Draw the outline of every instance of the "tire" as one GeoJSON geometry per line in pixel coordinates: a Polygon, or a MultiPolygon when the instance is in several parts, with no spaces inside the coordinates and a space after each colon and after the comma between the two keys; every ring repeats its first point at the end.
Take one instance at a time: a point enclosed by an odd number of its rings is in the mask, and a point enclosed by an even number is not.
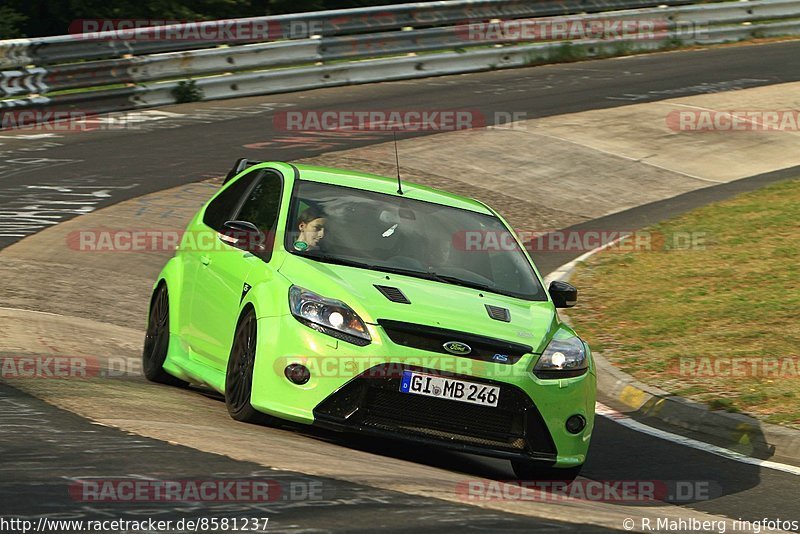
{"type": "Polygon", "coordinates": [[[168,353],[169,343],[169,306],[168,291],[165,283],[161,283],[154,292],[150,307],[147,330],[144,343],[142,360],[144,376],[150,381],[175,386],[186,387],[188,383],[167,373],[163,368],[168,353]]]}
{"type": "Polygon", "coordinates": [[[257,323],[253,309],[248,309],[241,317],[236,329],[226,371],[225,390],[225,401],[228,411],[232,418],[238,421],[256,424],[275,424],[275,419],[254,409],[250,403],[252,391],[252,381],[257,342],[257,323]]]}
{"type": "Polygon", "coordinates": [[[517,478],[521,480],[561,481],[568,483],[573,482],[580,473],[582,466],[566,468],[557,468],[533,461],[523,460],[511,460],[512,467],[517,478]]]}

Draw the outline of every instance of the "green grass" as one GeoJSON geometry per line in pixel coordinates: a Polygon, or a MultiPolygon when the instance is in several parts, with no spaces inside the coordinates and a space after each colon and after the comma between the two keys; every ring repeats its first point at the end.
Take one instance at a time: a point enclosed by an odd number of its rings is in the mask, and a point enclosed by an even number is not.
{"type": "Polygon", "coordinates": [[[694,211],[651,228],[652,250],[625,252],[614,249],[597,254],[577,269],[572,281],[580,289],[581,301],[568,315],[589,343],[617,366],[642,381],[704,403],[715,409],[747,413],[775,423],[800,426],[800,249],[800,180],[792,180],[694,211]],[[694,235],[695,246],[674,248],[673,236],[694,235]],[[740,366],[735,371],[731,366],[734,357],[740,366]]]}

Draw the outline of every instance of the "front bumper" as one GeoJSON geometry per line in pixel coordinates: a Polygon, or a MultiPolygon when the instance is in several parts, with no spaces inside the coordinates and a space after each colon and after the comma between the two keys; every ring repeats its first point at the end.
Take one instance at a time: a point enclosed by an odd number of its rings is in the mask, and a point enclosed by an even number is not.
{"type": "Polygon", "coordinates": [[[526,458],[566,467],[584,464],[593,426],[595,395],[594,369],[579,377],[557,380],[540,380],[529,372],[538,356],[529,353],[513,364],[479,361],[400,346],[392,342],[379,325],[368,325],[373,342],[363,348],[341,341],[302,325],[290,315],[259,318],[259,343],[254,373],[251,403],[256,409],[278,417],[339,430],[355,431],[442,446],[468,452],[503,458],[526,458]],[[448,375],[470,381],[501,386],[499,405],[495,408],[399,392],[401,373],[405,368],[448,375]],[[291,363],[301,363],[311,369],[311,379],[304,385],[292,384],[282,372],[291,363]],[[565,420],[576,413],[585,417],[588,426],[577,435],[566,432],[565,420]]]}
{"type": "Polygon", "coordinates": [[[315,422],[319,425],[340,430],[353,430],[402,438],[418,442],[441,445],[467,452],[472,452],[506,458],[533,458],[553,463],[557,460],[555,446],[541,416],[528,395],[515,386],[495,381],[445,373],[452,377],[501,387],[497,408],[399,392],[403,370],[412,370],[433,374],[437,371],[415,366],[389,364],[372,367],[355,378],[327,398],[314,409],[315,422]]]}

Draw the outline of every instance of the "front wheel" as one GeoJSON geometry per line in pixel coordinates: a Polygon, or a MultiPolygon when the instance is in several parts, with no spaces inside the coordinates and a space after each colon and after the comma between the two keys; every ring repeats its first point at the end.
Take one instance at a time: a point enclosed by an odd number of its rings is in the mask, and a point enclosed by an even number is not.
{"type": "Polygon", "coordinates": [[[568,483],[573,482],[580,473],[582,466],[578,466],[567,468],[557,468],[533,461],[527,460],[511,460],[512,467],[517,478],[521,480],[562,481],[568,483]]]}
{"type": "Polygon", "coordinates": [[[235,332],[233,344],[227,366],[225,386],[225,400],[228,411],[232,418],[238,421],[260,424],[273,424],[275,419],[254,409],[250,403],[252,391],[252,380],[256,354],[257,332],[257,322],[253,309],[246,311],[240,320],[235,332]]]}
{"type": "Polygon", "coordinates": [[[188,383],[167,373],[163,368],[168,353],[169,343],[169,306],[168,291],[165,283],[161,283],[157,288],[153,296],[150,308],[147,330],[143,350],[142,362],[144,376],[149,380],[154,382],[185,387],[188,383]]]}

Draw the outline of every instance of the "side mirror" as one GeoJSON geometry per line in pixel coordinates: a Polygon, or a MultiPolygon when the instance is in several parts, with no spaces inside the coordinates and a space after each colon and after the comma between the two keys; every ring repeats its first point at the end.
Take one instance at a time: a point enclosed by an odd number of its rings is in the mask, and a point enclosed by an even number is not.
{"type": "Polygon", "coordinates": [[[254,224],[247,221],[233,220],[224,223],[224,229],[219,232],[218,236],[221,241],[233,247],[256,254],[263,252],[266,248],[266,237],[254,224]]]}
{"type": "Polygon", "coordinates": [[[548,291],[556,308],[567,308],[575,306],[577,302],[578,290],[570,284],[562,281],[553,281],[550,285],[548,291]]]}

